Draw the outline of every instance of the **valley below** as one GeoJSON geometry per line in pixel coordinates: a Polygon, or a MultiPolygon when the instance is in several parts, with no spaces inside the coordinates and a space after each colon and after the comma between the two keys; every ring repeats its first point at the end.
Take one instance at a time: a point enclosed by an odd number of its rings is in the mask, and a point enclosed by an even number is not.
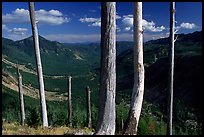
{"type": "MultiPolygon", "coordinates": [[[[76,44],[62,43],[47,40],[39,35],[39,37],[45,87],[45,92],[47,103],[49,125],[52,127],[68,127],[67,106],[67,94],[68,86],[67,77],[72,75],[72,90],[73,112],[73,128],[82,129],[87,126],[86,117],[86,93],[85,95],[86,86],[90,87],[91,91],[92,121],[93,125],[92,129],[87,129],[89,132],[94,130],[96,127],[98,113],[99,99],[99,85],[100,63],[100,46],[98,43],[84,44],[76,44]]],[[[178,39],[175,46],[175,69],[173,129],[174,134],[181,135],[202,135],[202,99],[203,95],[202,84],[202,31],[188,34],[178,34],[178,39]]],[[[17,73],[16,65],[18,64],[23,81],[23,90],[25,98],[26,121],[28,127],[37,126],[41,125],[40,115],[39,98],[38,84],[35,61],[33,42],[30,37],[19,41],[13,41],[2,37],[2,118],[5,124],[12,123],[19,123],[20,119],[19,103],[18,90],[17,73]]],[[[140,135],[166,135],[166,112],[168,85],[168,38],[164,38],[144,43],[145,86],[144,102],[138,131],[140,135]]],[[[117,116],[116,121],[116,127],[117,135],[121,133],[123,122],[126,120],[129,109],[131,94],[133,86],[133,42],[117,42],[117,56],[116,60],[117,64],[116,69],[117,74],[116,109],[117,116]]],[[[61,131],[60,134],[65,134],[65,131],[61,131]]]]}

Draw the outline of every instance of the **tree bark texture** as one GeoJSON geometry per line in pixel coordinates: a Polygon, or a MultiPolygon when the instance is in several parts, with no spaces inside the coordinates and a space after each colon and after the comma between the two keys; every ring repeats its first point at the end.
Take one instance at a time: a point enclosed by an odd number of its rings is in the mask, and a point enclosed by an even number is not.
{"type": "Polygon", "coordinates": [[[87,110],[87,120],[88,126],[87,124],[88,128],[89,128],[93,127],[92,126],[91,111],[91,105],[90,94],[91,92],[89,86],[87,86],[86,89],[86,96],[87,110]]]}
{"type": "Polygon", "coordinates": [[[102,2],[101,5],[101,63],[100,78],[99,105],[99,114],[96,132],[94,133],[97,135],[114,135],[115,133],[116,114],[115,105],[116,83],[116,3],[114,2],[102,2]]]}
{"type": "Polygon", "coordinates": [[[142,19],[142,2],[134,2],[134,85],[132,93],[130,109],[129,112],[128,117],[125,123],[124,128],[124,134],[127,135],[136,135],[137,133],[137,129],[141,112],[143,99],[144,91],[144,74],[143,55],[143,38],[142,19]]]}
{"type": "Polygon", "coordinates": [[[21,121],[21,125],[24,125],[25,121],[25,114],[24,105],[23,92],[22,81],[22,77],[19,71],[18,65],[17,67],[18,79],[18,86],[19,92],[20,106],[21,121]]]}
{"type": "Polygon", "coordinates": [[[168,112],[167,117],[167,135],[172,135],[172,126],[173,110],[173,83],[174,77],[173,79],[174,75],[174,41],[175,43],[174,37],[175,33],[174,35],[175,19],[175,2],[170,2],[170,38],[169,55],[170,66],[169,69],[169,86],[168,84],[169,88],[168,99],[167,114],[168,112]]]}
{"type": "Polygon", "coordinates": [[[41,109],[42,113],[41,113],[42,115],[43,127],[48,127],[48,123],[47,112],[45,96],[44,85],[43,76],[41,60],[40,53],[39,44],[39,40],[37,27],[35,17],[34,2],[29,2],[30,19],[31,21],[32,30],[34,42],[35,52],[36,61],[38,77],[39,86],[40,98],[41,109]]]}
{"type": "Polygon", "coordinates": [[[72,77],[70,76],[68,76],[68,122],[70,127],[72,127],[72,107],[71,94],[71,81],[72,77]]]}

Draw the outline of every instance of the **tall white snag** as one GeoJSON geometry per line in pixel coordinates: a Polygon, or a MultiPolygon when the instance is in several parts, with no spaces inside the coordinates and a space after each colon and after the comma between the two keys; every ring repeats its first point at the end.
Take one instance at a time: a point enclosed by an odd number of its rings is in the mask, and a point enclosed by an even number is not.
{"type": "Polygon", "coordinates": [[[144,74],[143,55],[143,38],[142,19],[142,2],[134,2],[134,55],[134,85],[132,93],[130,109],[129,112],[128,117],[125,123],[124,130],[124,134],[131,135],[136,135],[137,133],[137,129],[141,112],[142,105],[144,92],[144,74]]]}
{"type": "Polygon", "coordinates": [[[99,103],[100,103],[99,110],[99,114],[96,132],[94,133],[97,135],[114,135],[115,133],[115,128],[116,112],[115,108],[116,76],[116,3],[114,2],[102,2],[101,5],[101,60],[100,81],[100,89],[99,94],[100,98],[99,103]]]}
{"type": "Polygon", "coordinates": [[[86,102],[87,106],[86,104],[87,110],[87,124],[88,122],[87,127],[89,128],[93,127],[92,126],[91,111],[91,102],[90,95],[91,91],[88,85],[86,88],[86,102]]]}
{"type": "Polygon", "coordinates": [[[175,30],[174,32],[175,24],[175,2],[170,2],[170,39],[169,56],[170,65],[169,70],[169,83],[168,87],[169,85],[168,99],[167,114],[168,112],[167,117],[167,135],[172,135],[172,125],[173,109],[173,84],[174,68],[174,44],[176,40],[175,38],[174,40],[175,30]]]}
{"type": "Polygon", "coordinates": [[[44,87],[43,75],[42,71],[42,67],[40,53],[39,44],[38,33],[35,17],[34,6],[34,2],[29,2],[29,10],[32,29],[33,37],[34,41],[35,53],[37,69],[38,77],[39,88],[40,96],[41,113],[42,117],[43,125],[43,127],[48,127],[47,111],[46,106],[45,94],[44,87]]]}
{"type": "Polygon", "coordinates": [[[70,127],[72,127],[72,107],[71,94],[71,81],[72,77],[70,76],[68,76],[68,122],[70,127]]]}
{"type": "Polygon", "coordinates": [[[18,80],[18,86],[19,92],[20,106],[21,120],[21,125],[24,125],[25,120],[25,116],[24,103],[23,94],[22,81],[22,77],[19,71],[19,68],[17,64],[17,68],[18,80]]]}

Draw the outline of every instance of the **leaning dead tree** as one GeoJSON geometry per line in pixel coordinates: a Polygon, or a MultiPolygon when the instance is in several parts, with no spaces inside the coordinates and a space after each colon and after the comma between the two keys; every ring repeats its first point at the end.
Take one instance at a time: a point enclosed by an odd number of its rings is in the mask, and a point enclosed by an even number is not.
{"type": "Polygon", "coordinates": [[[23,93],[22,80],[22,76],[19,71],[19,67],[17,64],[17,68],[18,80],[18,86],[19,92],[20,106],[21,121],[21,125],[24,125],[25,121],[25,115],[24,104],[23,93]]]}
{"type": "Polygon", "coordinates": [[[101,5],[101,64],[100,77],[99,106],[99,114],[96,132],[94,133],[97,135],[114,135],[115,133],[115,126],[116,114],[115,105],[116,83],[116,3],[114,2],[102,2],[101,5]]]}
{"type": "Polygon", "coordinates": [[[71,95],[71,78],[73,77],[69,76],[68,77],[68,122],[70,127],[72,127],[72,108],[71,95]]]}
{"type": "Polygon", "coordinates": [[[137,129],[141,112],[142,105],[144,92],[144,74],[143,55],[143,38],[142,19],[142,2],[134,2],[134,55],[134,85],[132,93],[130,108],[127,120],[126,121],[124,127],[124,134],[129,135],[136,135],[137,133],[137,129]]]}
{"type": "Polygon", "coordinates": [[[35,52],[36,62],[38,78],[39,87],[40,97],[41,112],[43,124],[43,127],[48,127],[48,121],[47,114],[46,103],[45,96],[44,85],[43,76],[41,60],[40,54],[39,43],[38,32],[36,23],[34,7],[34,2],[29,2],[29,10],[31,23],[33,36],[34,42],[35,52]]]}
{"type": "Polygon", "coordinates": [[[174,44],[176,40],[175,38],[174,40],[175,30],[174,32],[175,24],[175,2],[170,2],[170,39],[169,56],[170,65],[169,70],[169,80],[168,87],[169,85],[168,99],[167,114],[168,112],[167,117],[167,135],[172,135],[172,125],[173,109],[173,85],[174,77],[173,79],[174,73],[174,44]]]}
{"type": "Polygon", "coordinates": [[[91,104],[90,95],[91,91],[88,85],[86,88],[86,96],[87,110],[87,118],[88,128],[91,128],[92,126],[91,112],[91,104]]]}

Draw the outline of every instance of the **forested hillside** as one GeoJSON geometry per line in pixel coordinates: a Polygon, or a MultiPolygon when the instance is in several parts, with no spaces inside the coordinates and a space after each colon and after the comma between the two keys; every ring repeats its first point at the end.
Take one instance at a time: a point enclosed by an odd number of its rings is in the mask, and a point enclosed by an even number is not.
{"type": "MultiPolygon", "coordinates": [[[[100,43],[78,44],[61,43],[54,41],[50,41],[40,36],[40,47],[45,85],[48,114],[49,125],[54,126],[60,126],[67,125],[67,92],[68,88],[67,78],[70,74],[72,77],[73,123],[73,127],[84,127],[87,125],[86,120],[86,96],[85,92],[87,84],[91,88],[92,116],[93,128],[95,128],[98,114],[99,85],[100,57],[100,43]]],[[[174,128],[173,132],[177,134],[201,134],[202,118],[202,62],[202,31],[189,34],[178,34],[178,40],[175,45],[175,68],[174,107],[175,105],[173,122],[174,128]]],[[[2,118],[7,122],[20,122],[19,102],[17,88],[17,74],[16,63],[20,65],[19,69],[22,75],[23,83],[26,94],[25,99],[26,123],[31,126],[36,126],[40,124],[40,112],[37,88],[38,88],[33,41],[31,37],[17,41],[13,41],[2,37],[2,118]]],[[[138,130],[139,134],[166,134],[166,105],[168,74],[168,39],[164,38],[144,43],[145,87],[144,96],[144,103],[142,108],[142,112],[138,130]]],[[[117,42],[116,51],[117,49],[116,68],[117,79],[116,98],[116,114],[117,112],[116,127],[117,133],[120,133],[121,127],[127,116],[133,84],[133,42],[117,42]]]]}

